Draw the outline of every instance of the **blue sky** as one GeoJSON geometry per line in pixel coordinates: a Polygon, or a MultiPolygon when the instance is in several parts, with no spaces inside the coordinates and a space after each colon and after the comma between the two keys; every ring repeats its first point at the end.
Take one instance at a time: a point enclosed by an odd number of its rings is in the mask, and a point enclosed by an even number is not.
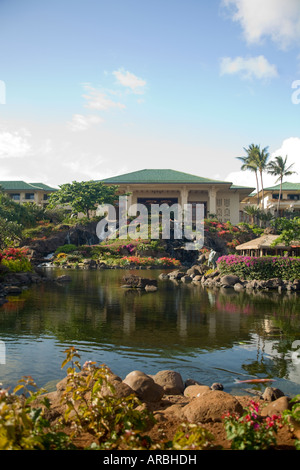
{"type": "MultiPolygon", "coordinates": [[[[300,79],[300,0],[150,0],[84,0],[53,0],[49,2],[34,0],[0,0],[0,180],[20,179],[57,185],[75,180],[99,179],[145,168],[168,168],[255,187],[252,175],[240,171],[240,164],[236,158],[244,154],[243,148],[252,143],[268,146],[271,156],[286,153],[298,172],[289,180],[300,181],[300,106],[292,97],[300,98],[300,81],[295,90],[291,85],[300,79]]],[[[264,182],[273,184],[274,180],[267,175],[264,182]]]]}

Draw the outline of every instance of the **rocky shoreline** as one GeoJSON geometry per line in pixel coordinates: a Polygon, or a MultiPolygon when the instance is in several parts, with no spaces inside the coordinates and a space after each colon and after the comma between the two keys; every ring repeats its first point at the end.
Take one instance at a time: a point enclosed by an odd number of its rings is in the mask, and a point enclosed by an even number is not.
{"type": "MultiPolygon", "coordinates": [[[[135,395],[141,403],[140,410],[146,409],[154,415],[155,422],[146,433],[153,439],[172,438],[180,424],[185,423],[199,424],[210,430],[217,444],[222,444],[222,448],[229,448],[229,443],[226,439],[222,421],[225,413],[236,413],[241,416],[249,405],[251,398],[245,395],[235,396],[224,391],[221,383],[215,383],[209,386],[190,379],[184,382],[180,374],[172,370],[161,370],[154,375],[150,375],[138,370],[130,372],[123,380],[115,374],[111,373],[108,379],[112,389],[106,385],[102,386],[101,393],[119,398],[135,395]]],[[[280,415],[286,410],[291,409],[291,399],[283,394],[279,389],[267,386],[261,394],[255,398],[255,402],[259,404],[261,417],[280,415]]],[[[62,403],[62,398],[67,386],[68,376],[57,383],[56,390],[46,395],[51,405],[47,412],[47,419],[54,425],[60,417],[64,415],[65,407],[62,403]]],[[[295,439],[300,439],[300,423],[293,423],[293,430],[287,425],[281,438],[281,443],[293,450],[295,439]]],[[[86,441],[84,445],[92,443],[86,441]]]]}
{"type": "Polygon", "coordinates": [[[192,267],[186,270],[177,269],[168,273],[163,273],[158,277],[162,280],[169,280],[186,283],[191,282],[210,288],[231,288],[238,292],[243,291],[262,290],[266,291],[291,292],[300,292],[300,279],[296,279],[292,281],[278,278],[274,278],[263,280],[248,280],[242,279],[235,275],[231,274],[222,275],[218,270],[206,274],[208,267],[203,265],[193,265],[192,267]]]}

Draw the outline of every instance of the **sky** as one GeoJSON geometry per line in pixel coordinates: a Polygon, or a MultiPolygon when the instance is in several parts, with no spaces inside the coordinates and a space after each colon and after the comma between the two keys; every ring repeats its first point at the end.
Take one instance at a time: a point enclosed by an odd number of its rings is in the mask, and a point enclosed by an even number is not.
{"type": "MultiPolygon", "coordinates": [[[[209,178],[255,187],[255,179],[252,174],[241,170],[241,163],[237,158],[246,154],[245,149],[252,143],[268,148],[271,160],[276,155],[287,156],[297,174],[288,177],[289,181],[300,182],[300,0],[131,0],[0,0],[0,180],[23,180],[29,182],[42,182],[56,187],[74,181],[97,180],[147,168],[169,168],[209,178]]],[[[264,174],[264,186],[274,185],[276,181],[272,175],[264,174]]]]}

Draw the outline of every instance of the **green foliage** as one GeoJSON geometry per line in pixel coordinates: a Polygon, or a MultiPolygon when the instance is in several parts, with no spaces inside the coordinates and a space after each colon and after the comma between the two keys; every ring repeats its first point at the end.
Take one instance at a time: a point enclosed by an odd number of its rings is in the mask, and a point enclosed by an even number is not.
{"type": "Polygon", "coordinates": [[[44,391],[43,389],[37,390],[36,385],[31,377],[24,377],[15,388],[13,394],[8,394],[7,390],[0,390],[0,450],[57,450],[73,448],[67,435],[63,433],[50,430],[50,424],[45,417],[45,411],[49,406],[48,400],[41,400],[42,407],[35,408],[32,403],[39,398],[44,391]],[[23,393],[21,396],[17,394],[21,389],[23,393]]]}
{"type": "Polygon", "coordinates": [[[273,224],[279,234],[278,238],[277,238],[273,244],[275,247],[279,243],[283,243],[288,246],[294,241],[300,241],[300,217],[296,217],[292,219],[282,218],[276,219],[273,224]]]}
{"type": "Polygon", "coordinates": [[[88,220],[90,216],[89,212],[96,210],[96,206],[102,204],[113,204],[116,199],[117,186],[108,186],[96,181],[78,182],[74,181],[74,182],[61,185],[59,190],[51,194],[49,200],[49,208],[52,208],[58,205],[69,205],[75,213],[84,213],[88,220]]]}
{"type": "Polygon", "coordinates": [[[152,418],[151,414],[146,411],[138,410],[137,407],[141,404],[136,396],[118,397],[112,384],[110,370],[105,366],[98,366],[93,362],[88,362],[82,368],[77,359],[81,357],[73,347],[66,351],[67,355],[62,367],[68,363],[72,363],[67,372],[67,385],[62,397],[62,401],[66,406],[66,411],[64,415],[64,423],[71,425],[73,437],[83,432],[89,434],[92,438],[94,443],[93,448],[110,450],[120,447],[125,448],[130,444],[130,449],[140,449],[147,448],[149,442],[137,433],[144,430],[152,418]]]}
{"type": "Polygon", "coordinates": [[[77,246],[73,244],[68,244],[60,246],[56,249],[55,254],[64,253],[71,253],[77,250],[77,246]]]}
{"type": "Polygon", "coordinates": [[[178,429],[172,441],[172,449],[177,450],[202,450],[209,449],[214,438],[208,431],[201,426],[194,424],[187,424],[183,423],[178,429]]]}
{"type": "Polygon", "coordinates": [[[271,417],[262,417],[259,413],[259,405],[251,400],[248,408],[242,416],[235,414],[226,413],[223,418],[225,428],[227,437],[231,442],[231,450],[267,450],[272,446],[276,445],[276,436],[278,428],[282,426],[282,421],[280,416],[274,415],[271,417]]]}
{"type": "Polygon", "coordinates": [[[1,263],[7,267],[8,267],[9,271],[14,272],[29,272],[33,270],[32,266],[27,256],[27,250],[18,248],[11,247],[3,250],[0,254],[1,263]]]}
{"type": "MultiPolygon", "coordinates": [[[[288,425],[292,430],[292,432],[296,425],[298,429],[300,425],[300,394],[298,395],[297,395],[291,400],[290,404],[292,405],[291,409],[286,410],[283,412],[283,416],[284,422],[288,424],[288,425]]],[[[300,440],[299,438],[295,440],[295,446],[297,450],[300,450],[300,440]]]]}

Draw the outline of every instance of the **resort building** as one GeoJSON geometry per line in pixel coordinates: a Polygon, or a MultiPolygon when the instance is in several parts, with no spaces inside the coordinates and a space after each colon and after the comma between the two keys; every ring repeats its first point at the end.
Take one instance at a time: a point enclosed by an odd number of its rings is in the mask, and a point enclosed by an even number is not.
{"type": "Polygon", "coordinates": [[[48,200],[50,194],[58,190],[42,183],[27,183],[23,181],[0,181],[0,188],[7,194],[17,203],[25,203],[27,202],[36,203],[37,205],[44,206],[47,204],[48,200]]]}
{"type": "Polygon", "coordinates": [[[184,207],[184,204],[191,204],[194,209],[198,203],[204,206],[205,217],[216,216],[220,222],[230,221],[233,225],[240,223],[240,205],[243,200],[253,192],[254,188],[238,186],[236,186],[229,182],[210,179],[170,169],[145,169],[113,177],[101,181],[105,184],[114,185],[119,185],[119,194],[131,193],[128,197],[128,205],[139,203],[150,206],[150,204],[161,204],[166,203],[170,205],[177,203],[184,207]]]}
{"type": "MultiPolygon", "coordinates": [[[[282,191],[280,199],[279,210],[279,215],[284,215],[284,212],[288,211],[292,212],[296,211],[300,211],[300,183],[283,182],[282,187],[282,191]]],[[[273,214],[277,212],[280,193],[280,184],[270,187],[264,188],[264,207],[266,210],[270,210],[273,214]]],[[[257,192],[255,191],[247,197],[244,201],[244,205],[257,205],[259,199],[259,205],[262,201],[262,191],[260,191],[257,198],[257,192]]]]}

